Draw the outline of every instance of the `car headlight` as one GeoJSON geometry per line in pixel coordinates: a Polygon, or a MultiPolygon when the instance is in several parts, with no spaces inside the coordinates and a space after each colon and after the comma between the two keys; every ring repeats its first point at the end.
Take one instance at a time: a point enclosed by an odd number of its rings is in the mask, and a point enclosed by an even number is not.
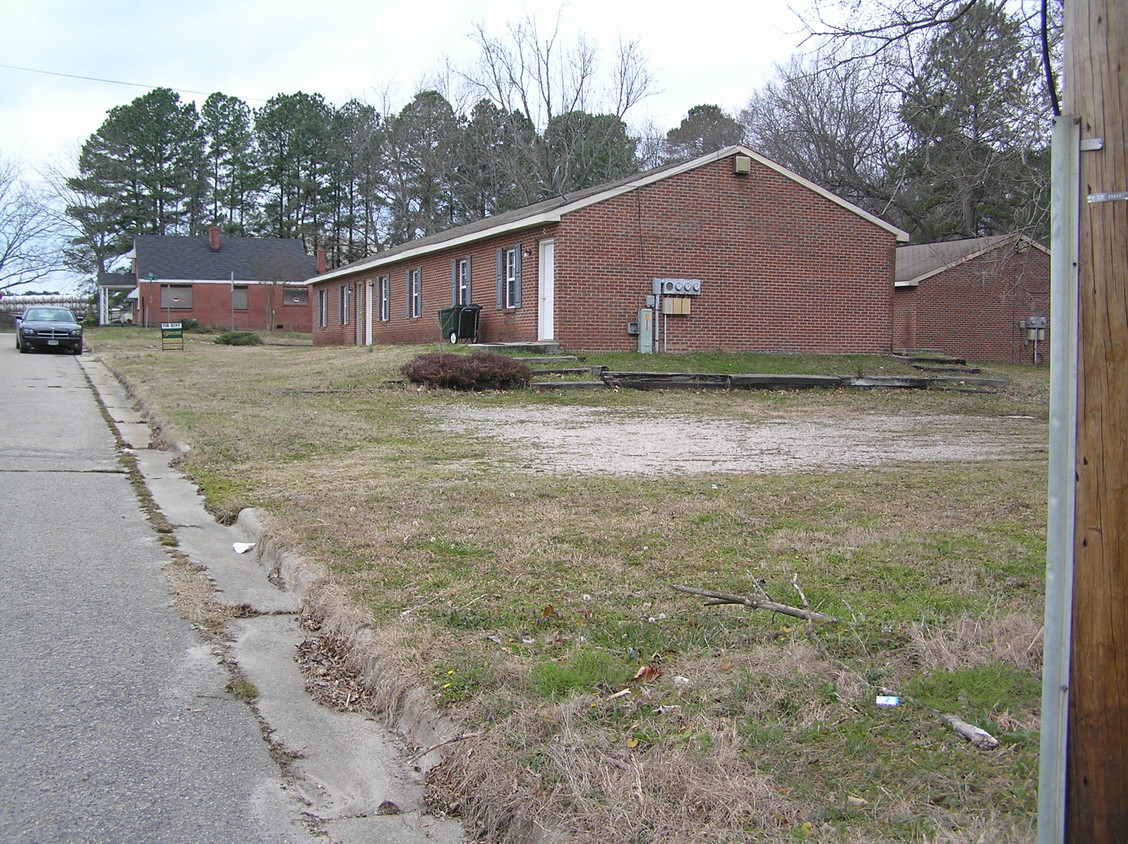
{"type": "Polygon", "coordinates": [[[26,326],[21,326],[20,330],[22,334],[27,335],[32,335],[35,333],[34,329],[26,326]]]}
{"type": "Polygon", "coordinates": [[[81,329],[74,329],[70,331],[70,335],[73,336],[80,336],[81,334],[81,329]]]}

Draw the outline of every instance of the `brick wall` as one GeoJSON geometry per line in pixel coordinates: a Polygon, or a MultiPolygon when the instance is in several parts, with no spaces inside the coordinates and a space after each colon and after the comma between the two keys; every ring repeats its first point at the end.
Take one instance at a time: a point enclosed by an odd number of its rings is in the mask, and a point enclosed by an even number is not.
{"type": "MultiPolygon", "coordinates": [[[[1008,242],[993,250],[921,281],[918,287],[897,289],[895,297],[895,346],[899,348],[934,349],[951,356],[979,362],[1033,363],[1033,347],[1019,323],[1032,316],[1049,316],[1049,256],[1042,250],[1029,246],[1020,252],[1015,252],[1013,243],[1008,242]]],[[[1039,342],[1039,364],[1048,362],[1049,342],[1039,342]]]]}
{"type": "MultiPolygon", "coordinates": [[[[300,332],[310,332],[312,328],[311,311],[308,304],[286,304],[282,284],[235,282],[236,287],[246,286],[247,290],[247,309],[232,310],[232,287],[230,282],[148,282],[143,279],[138,284],[142,305],[137,319],[157,327],[160,323],[196,319],[202,327],[216,327],[258,331],[281,330],[300,332]],[[160,291],[162,284],[191,287],[191,307],[163,307],[160,291]]],[[[286,291],[304,290],[309,297],[309,289],[302,286],[286,285],[286,291]]]]}
{"type": "MultiPolygon", "coordinates": [[[[574,351],[634,350],[638,340],[626,332],[651,290],[651,278],[693,278],[702,280],[702,294],[692,300],[690,315],[658,317],[661,347],[673,351],[703,350],[880,353],[891,349],[894,235],[801,185],[753,161],[752,175],[734,176],[731,159],[724,159],[566,214],[559,223],[439,252],[422,260],[398,262],[370,273],[357,272],[316,286],[329,289],[328,327],[314,329],[314,343],[355,343],[356,325],[339,325],[336,304],[341,284],[363,292],[366,280],[389,276],[392,308],[388,322],[373,321],[375,343],[418,343],[439,340],[437,309],[451,305],[451,259],[471,257],[473,273],[473,301],[481,306],[481,342],[536,341],[539,241],[555,238],[555,339],[574,351]],[[500,312],[496,307],[496,248],[514,246],[522,250],[523,303],[520,309],[500,312]],[[415,266],[423,270],[423,317],[417,320],[406,317],[406,272],[415,266]]],[[[316,292],[310,301],[316,316],[316,292]]]]}
{"type": "Polygon", "coordinates": [[[627,323],[635,320],[654,278],[693,278],[702,280],[702,294],[692,299],[690,315],[658,315],[659,347],[672,351],[700,350],[879,353],[890,349],[894,236],[805,187],[755,162],[750,176],[735,176],[728,158],[565,216],[556,245],[557,339],[570,350],[635,349],[637,340],[627,334],[627,323]]]}
{"type": "Polygon", "coordinates": [[[551,236],[550,229],[537,228],[487,239],[469,246],[457,247],[420,258],[403,260],[366,272],[357,272],[317,285],[310,294],[315,323],[314,344],[351,344],[357,342],[357,323],[359,319],[362,344],[367,326],[365,304],[368,282],[372,281],[372,341],[376,344],[406,344],[433,343],[441,340],[438,310],[452,305],[452,260],[469,259],[471,268],[471,302],[481,306],[479,342],[511,342],[536,340],[539,240],[551,236]],[[522,299],[520,308],[497,308],[497,249],[517,248],[521,253],[522,299]],[[420,317],[410,317],[408,309],[408,272],[420,270],[422,286],[422,304],[420,317]],[[338,305],[341,287],[349,287],[353,302],[357,304],[347,324],[342,324],[338,305]],[[317,325],[317,289],[328,289],[328,325],[323,328],[317,325]],[[390,306],[387,320],[381,320],[379,286],[382,278],[387,278],[390,306]]]}

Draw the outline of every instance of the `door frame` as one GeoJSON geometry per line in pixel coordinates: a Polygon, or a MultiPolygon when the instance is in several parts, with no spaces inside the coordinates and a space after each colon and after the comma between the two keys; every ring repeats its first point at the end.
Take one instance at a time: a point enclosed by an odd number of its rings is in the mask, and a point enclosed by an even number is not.
{"type": "Polygon", "coordinates": [[[555,323],[554,319],[555,299],[555,239],[546,239],[539,242],[538,303],[538,341],[550,341],[555,339],[555,323]]]}

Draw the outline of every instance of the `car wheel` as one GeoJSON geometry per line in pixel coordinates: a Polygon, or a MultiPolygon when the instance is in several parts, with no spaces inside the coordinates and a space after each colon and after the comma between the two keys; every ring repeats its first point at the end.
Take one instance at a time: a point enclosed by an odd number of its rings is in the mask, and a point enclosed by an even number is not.
{"type": "Polygon", "coordinates": [[[19,351],[22,355],[28,353],[29,349],[25,343],[20,343],[18,346],[19,351]]]}
{"type": "Polygon", "coordinates": [[[83,349],[81,346],[76,348],[74,352],[75,356],[79,356],[83,354],[83,349]]]}

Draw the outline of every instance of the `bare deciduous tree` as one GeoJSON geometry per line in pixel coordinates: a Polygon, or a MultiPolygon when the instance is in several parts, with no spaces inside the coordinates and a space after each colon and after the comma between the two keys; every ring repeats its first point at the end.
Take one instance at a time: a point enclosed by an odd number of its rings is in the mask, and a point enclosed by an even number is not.
{"type": "Polygon", "coordinates": [[[45,194],[28,183],[16,162],[0,157],[0,291],[6,290],[34,282],[61,268],[60,231],[58,220],[45,194]]]}
{"type": "Polygon", "coordinates": [[[777,77],[760,88],[740,115],[750,145],[768,158],[877,215],[886,215],[898,188],[892,175],[892,157],[896,154],[901,130],[896,118],[898,103],[879,63],[860,61],[840,66],[817,55],[810,60],[794,59],[779,71],[777,77]]]}
{"type": "Polygon", "coordinates": [[[536,131],[514,139],[516,143],[534,143],[522,156],[531,164],[531,171],[522,175],[521,190],[528,195],[553,186],[563,191],[591,180],[574,165],[573,159],[621,161],[624,156],[620,127],[627,113],[652,92],[653,82],[637,43],[621,40],[609,75],[601,74],[596,48],[581,36],[568,46],[562,39],[560,14],[546,32],[531,15],[509,25],[506,35],[496,38],[479,25],[473,36],[481,54],[474,66],[458,73],[473,93],[473,100],[489,99],[505,113],[522,115],[521,125],[531,125],[536,131]],[[561,143],[562,133],[557,132],[557,142],[550,145],[539,142],[551,126],[560,126],[565,122],[571,127],[585,125],[596,134],[568,133],[569,143],[561,143]]]}

